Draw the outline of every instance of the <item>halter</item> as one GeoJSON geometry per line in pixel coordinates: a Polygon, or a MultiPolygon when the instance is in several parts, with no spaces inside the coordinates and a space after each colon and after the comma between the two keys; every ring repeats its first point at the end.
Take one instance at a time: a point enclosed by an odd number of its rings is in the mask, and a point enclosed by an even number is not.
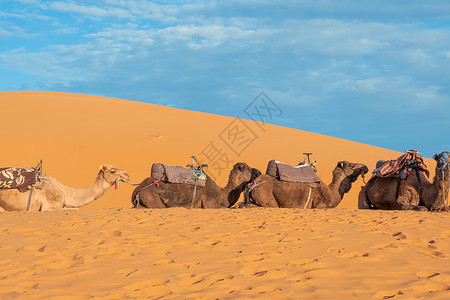
{"type": "Polygon", "coordinates": [[[440,165],[436,168],[439,170],[441,170],[443,179],[444,179],[445,175],[445,171],[449,168],[448,161],[449,157],[447,153],[445,153],[440,157],[439,157],[438,161],[438,165],[440,165]]]}
{"type": "Polygon", "coordinates": [[[100,178],[104,180],[107,183],[111,185],[115,184],[115,188],[117,191],[118,187],[118,183],[121,181],[127,182],[122,179],[120,179],[120,178],[123,173],[123,171],[120,172],[120,175],[117,176],[116,179],[111,182],[110,182],[105,178],[105,174],[103,170],[101,170],[101,172],[102,176],[100,178]]]}

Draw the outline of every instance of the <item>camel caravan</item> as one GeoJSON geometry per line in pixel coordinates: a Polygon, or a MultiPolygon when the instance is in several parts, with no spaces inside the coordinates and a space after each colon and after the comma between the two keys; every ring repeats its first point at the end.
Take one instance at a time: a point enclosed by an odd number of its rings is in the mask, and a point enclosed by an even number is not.
{"type": "MultiPolygon", "coordinates": [[[[134,208],[169,208],[173,207],[194,208],[235,208],[270,207],[311,209],[334,208],[341,202],[345,194],[349,192],[354,182],[361,176],[363,180],[369,169],[365,164],[339,161],[332,171],[332,181],[327,185],[318,177],[315,162],[310,161],[310,153],[304,153],[306,159],[294,166],[274,160],[269,161],[265,174],[243,162],[236,163],[230,171],[227,184],[223,187],[215,183],[205,170],[208,166],[198,162],[194,155],[191,163],[185,167],[153,163],[150,176],[137,185],[132,193],[131,200],[134,208]],[[245,201],[237,205],[242,194],[245,201]]],[[[446,151],[432,157],[436,160],[435,176],[432,182],[428,180],[429,172],[420,153],[412,149],[396,159],[378,162],[370,180],[361,189],[358,199],[358,209],[448,211],[448,198],[450,183],[450,153],[446,151]]],[[[77,189],[65,186],[52,177],[42,173],[42,162],[35,168],[0,168],[0,209],[8,211],[46,211],[78,208],[98,199],[119,182],[128,182],[130,177],[127,172],[108,165],[101,166],[93,184],[87,188],[77,189]]]]}
{"type": "MultiPolygon", "coordinates": [[[[303,162],[296,166],[292,166],[273,160],[269,162],[266,174],[262,174],[258,169],[252,168],[242,162],[235,164],[230,173],[227,185],[223,188],[218,186],[205,172],[203,168],[207,166],[200,163],[188,165],[189,169],[178,166],[168,166],[161,164],[153,164],[150,176],[137,186],[132,195],[132,202],[134,207],[155,208],[180,207],[191,208],[229,208],[234,206],[243,192],[246,196],[245,201],[240,207],[272,207],[295,208],[332,208],[337,206],[359,176],[363,176],[368,172],[368,168],[362,164],[343,161],[338,162],[333,172],[333,181],[328,185],[324,184],[317,176],[314,164],[309,162],[309,153],[305,153],[308,158],[308,162],[303,162]]],[[[195,157],[192,157],[194,163],[195,157]]]]}

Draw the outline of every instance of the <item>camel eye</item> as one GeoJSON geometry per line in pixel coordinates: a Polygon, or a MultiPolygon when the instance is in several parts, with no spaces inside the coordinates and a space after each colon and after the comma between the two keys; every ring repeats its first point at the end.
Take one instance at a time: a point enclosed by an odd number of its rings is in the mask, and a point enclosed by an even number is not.
{"type": "Polygon", "coordinates": [[[114,174],[115,172],[116,174],[116,170],[112,169],[109,171],[114,174]]]}

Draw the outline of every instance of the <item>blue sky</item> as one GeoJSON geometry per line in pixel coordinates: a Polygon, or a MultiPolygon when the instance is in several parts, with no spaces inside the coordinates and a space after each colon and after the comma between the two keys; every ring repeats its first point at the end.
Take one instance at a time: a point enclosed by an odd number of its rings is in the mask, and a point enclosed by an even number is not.
{"type": "Polygon", "coordinates": [[[244,109],[261,92],[265,92],[284,113],[274,120],[275,124],[347,139],[399,151],[418,149],[428,157],[450,148],[450,1],[322,0],[273,1],[256,0],[238,1],[201,1],[79,0],[75,1],[1,0],[0,5],[0,91],[35,90],[70,92],[126,99],[224,115],[245,117],[244,109]]]}

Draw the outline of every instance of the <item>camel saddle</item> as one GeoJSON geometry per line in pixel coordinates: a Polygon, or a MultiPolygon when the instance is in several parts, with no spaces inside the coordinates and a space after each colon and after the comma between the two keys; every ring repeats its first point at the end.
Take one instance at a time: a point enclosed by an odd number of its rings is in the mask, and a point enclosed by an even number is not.
{"type": "Polygon", "coordinates": [[[27,191],[36,186],[40,183],[38,177],[39,172],[34,168],[17,168],[12,167],[8,168],[0,168],[0,189],[18,189],[23,192],[27,191]]]}
{"type": "Polygon", "coordinates": [[[389,177],[398,176],[402,179],[406,179],[413,168],[417,168],[418,170],[422,172],[429,178],[429,171],[426,166],[421,155],[415,150],[411,150],[394,160],[386,160],[388,161],[381,160],[376,163],[376,168],[373,172],[373,177],[389,177]]]}
{"type": "Polygon", "coordinates": [[[315,188],[319,186],[320,180],[316,173],[310,165],[306,163],[302,163],[296,166],[292,166],[275,160],[271,160],[268,164],[266,172],[269,175],[283,181],[294,182],[299,182],[308,184],[310,187],[315,188]]]}
{"type": "Polygon", "coordinates": [[[186,183],[198,186],[205,186],[206,182],[206,174],[201,174],[197,175],[192,169],[187,169],[183,167],[179,166],[170,166],[159,163],[154,163],[151,168],[151,177],[165,182],[172,183],[186,183]]]}

